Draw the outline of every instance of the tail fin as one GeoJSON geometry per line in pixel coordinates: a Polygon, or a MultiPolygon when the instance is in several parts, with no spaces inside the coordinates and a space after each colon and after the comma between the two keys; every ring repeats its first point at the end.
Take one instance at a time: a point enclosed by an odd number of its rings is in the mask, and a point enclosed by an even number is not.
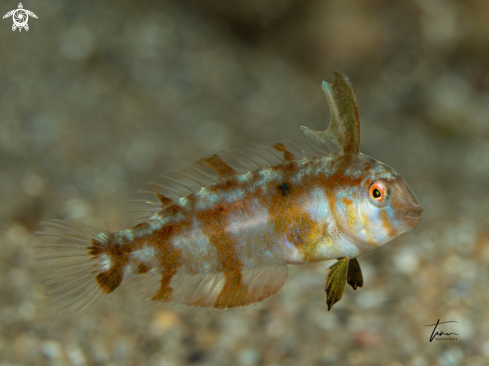
{"type": "Polygon", "coordinates": [[[34,234],[47,238],[43,244],[35,245],[36,257],[41,274],[45,277],[45,284],[47,288],[46,295],[53,297],[49,303],[53,305],[57,315],[63,317],[78,316],[84,313],[99,301],[107,291],[102,290],[97,277],[110,268],[110,261],[107,251],[110,232],[95,227],[58,220],[50,220],[41,223],[42,229],[34,234]]]}

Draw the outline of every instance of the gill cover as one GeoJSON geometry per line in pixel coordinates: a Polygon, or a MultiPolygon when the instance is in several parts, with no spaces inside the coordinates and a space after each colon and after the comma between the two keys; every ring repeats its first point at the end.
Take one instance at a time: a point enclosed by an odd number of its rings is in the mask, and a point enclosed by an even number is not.
{"type": "Polygon", "coordinates": [[[327,146],[333,145],[338,150],[340,154],[357,153],[359,149],[360,139],[360,127],[359,114],[356,100],[352,86],[347,76],[340,72],[334,70],[335,80],[333,84],[328,83],[323,81],[322,88],[326,96],[330,110],[331,118],[329,126],[326,131],[316,131],[304,126],[301,127],[307,137],[311,138],[327,146]]]}

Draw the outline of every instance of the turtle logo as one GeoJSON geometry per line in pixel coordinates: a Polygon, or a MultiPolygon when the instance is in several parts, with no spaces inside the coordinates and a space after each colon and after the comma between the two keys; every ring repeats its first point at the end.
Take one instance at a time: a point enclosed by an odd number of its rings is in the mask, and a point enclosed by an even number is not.
{"type": "Polygon", "coordinates": [[[8,17],[12,16],[13,22],[12,30],[15,31],[18,27],[19,33],[23,27],[27,32],[29,29],[29,27],[27,23],[28,21],[29,15],[35,18],[38,18],[33,12],[23,9],[23,5],[19,2],[18,8],[9,12],[3,16],[4,19],[8,17]]]}

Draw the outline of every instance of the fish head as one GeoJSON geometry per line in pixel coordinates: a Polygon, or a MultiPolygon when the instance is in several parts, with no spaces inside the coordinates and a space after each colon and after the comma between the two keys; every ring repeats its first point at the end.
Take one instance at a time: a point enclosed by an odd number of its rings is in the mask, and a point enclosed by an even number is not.
{"type": "Polygon", "coordinates": [[[335,218],[342,233],[348,240],[364,250],[371,249],[383,245],[397,237],[413,229],[419,224],[423,210],[412,191],[404,179],[389,166],[365,155],[359,153],[357,160],[351,166],[358,171],[355,179],[350,179],[350,184],[346,184],[344,188],[336,190],[336,213],[335,218]]]}

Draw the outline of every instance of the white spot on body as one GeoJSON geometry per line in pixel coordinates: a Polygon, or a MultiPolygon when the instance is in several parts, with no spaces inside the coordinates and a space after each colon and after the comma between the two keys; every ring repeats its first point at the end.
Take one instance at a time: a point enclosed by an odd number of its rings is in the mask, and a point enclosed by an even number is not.
{"type": "Polygon", "coordinates": [[[100,265],[101,272],[108,270],[112,267],[112,260],[110,256],[106,253],[103,253],[99,255],[100,265]]]}
{"type": "MultiPolygon", "coordinates": [[[[184,216],[180,214],[173,216],[164,216],[164,210],[163,214],[160,212],[156,213],[145,221],[149,225],[135,228],[128,229],[124,231],[131,231],[132,236],[130,240],[134,240],[134,237],[139,237],[149,235],[161,229],[165,225],[171,222],[175,222],[180,220],[184,218],[184,216]]],[[[129,240],[129,235],[127,235],[127,236],[129,240]]]]}
{"type": "Polygon", "coordinates": [[[257,232],[257,227],[267,225],[269,217],[267,209],[260,204],[258,200],[253,200],[255,201],[250,203],[250,207],[253,212],[253,215],[245,215],[235,214],[228,218],[230,224],[226,227],[226,231],[239,236],[240,233],[253,232],[257,232]]]}
{"type": "Polygon", "coordinates": [[[267,208],[261,204],[257,198],[248,203],[246,211],[235,212],[227,218],[229,225],[224,229],[233,237],[235,244],[235,250],[236,254],[243,263],[245,267],[253,268],[259,265],[269,264],[277,262],[281,263],[285,260],[282,246],[280,245],[281,241],[274,232],[273,228],[269,222],[269,214],[267,208]]]}
{"type": "Polygon", "coordinates": [[[129,276],[135,274],[135,266],[130,261],[124,268],[124,277],[129,276]]]}
{"type": "Polygon", "coordinates": [[[303,256],[298,250],[294,244],[290,243],[290,242],[286,237],[283,241],[284,259],[287,263],[294,264],[300,264],[304,263],[304,258],[303,256]]]}
{"type": "Polygon", "coordinates": [[[199,210],[203,210],[207,209],[216,205],[219,201],[220,196],[215,193],[212,192],[205,188],[204,188],[196,194],[197,200],[196,205],[195,207],[199,210]]]}
{"type": "Polygon", "coordinates": [[[185,207],[188,203],[189,201],[187,197],[181,197],[181,199],[180,197],[178,201],[180,205],[180,206],[185,207]]]}
{"type": "Polygon", "coordinates": [[[363,173],[363,171],[359,170],[357,166],[350,166],[345,170],[343,174],[346,176],[350,177],[352,179],[358,179],[363,173]]]}
{"type": "Polygon", "coordinates": [[[216,248],[213,246],[208,238],[200,228],[198,222],[194,219],[192,227],[183,234],[172,237],[171,244],[177,249],[181,251],[182,255],[189,264],[189,268],[183,268],[182,273],[189,271],[201,273],[209,273],[215,271],[219,266],[218,254],[216,248]]]}
{"type": "Polygon", "coordinates": [[[302,177],[300,175],[296,175],[291,178],[290,177],[290,182],[292,185],[299,186],[302,184],[302,177]]]}
{"type": "Polygon", "coordinates": [[[270,182],[280,180],[281,176],[275,171],[269,168],[267,169],[263,169],[259,171],[259,175],[258,179],[254,182],[254,187],[261,186],[270,182]]]}
{"type": "Polygon", "coordinates": [[[131,253],[131,258],[136,259],[144,263],[145,264],[149,264],[150,261],[155,258],[155,248],[153,247],[143,247],[145,248],[141,249],[135,251],[131,253]]]}
{"type": "MultiPolygon", "coordinates": [[[[133,231],[132,227],[131,229],[127,229],[120,232],[119,231],[120,236],[119,239],[123,239],[123,238],[128,241],[134,241],[133,231]]],[[[118,240],[118,244],[120,245],[124,245],[123,240],[118,240]]]]}
{"type": "Polygon", "coordinates": [[[243,199],[245,195],[245,191],[242,189],[238,189],[231,192],[223,192],[223,195],[226,203],[231,203],[237,202],[243,199]]]}
{"type": "Polygon", "coordinates": [[[318,223],[330,222],[335,219],[333,219],[330,211],[329,202],[324,190],[320,188],[315,188],[307,194],[304,198],[304,209],[309,215],[311,219],[318,223]]]}
{"type": "Polygon", "coordinates": [[[238,176],[238,182],[243,184],[244,183],[251,181],[252,177],[252,176],[251,172],[247,172],[249,173],[243,174],[238,176]]]}

